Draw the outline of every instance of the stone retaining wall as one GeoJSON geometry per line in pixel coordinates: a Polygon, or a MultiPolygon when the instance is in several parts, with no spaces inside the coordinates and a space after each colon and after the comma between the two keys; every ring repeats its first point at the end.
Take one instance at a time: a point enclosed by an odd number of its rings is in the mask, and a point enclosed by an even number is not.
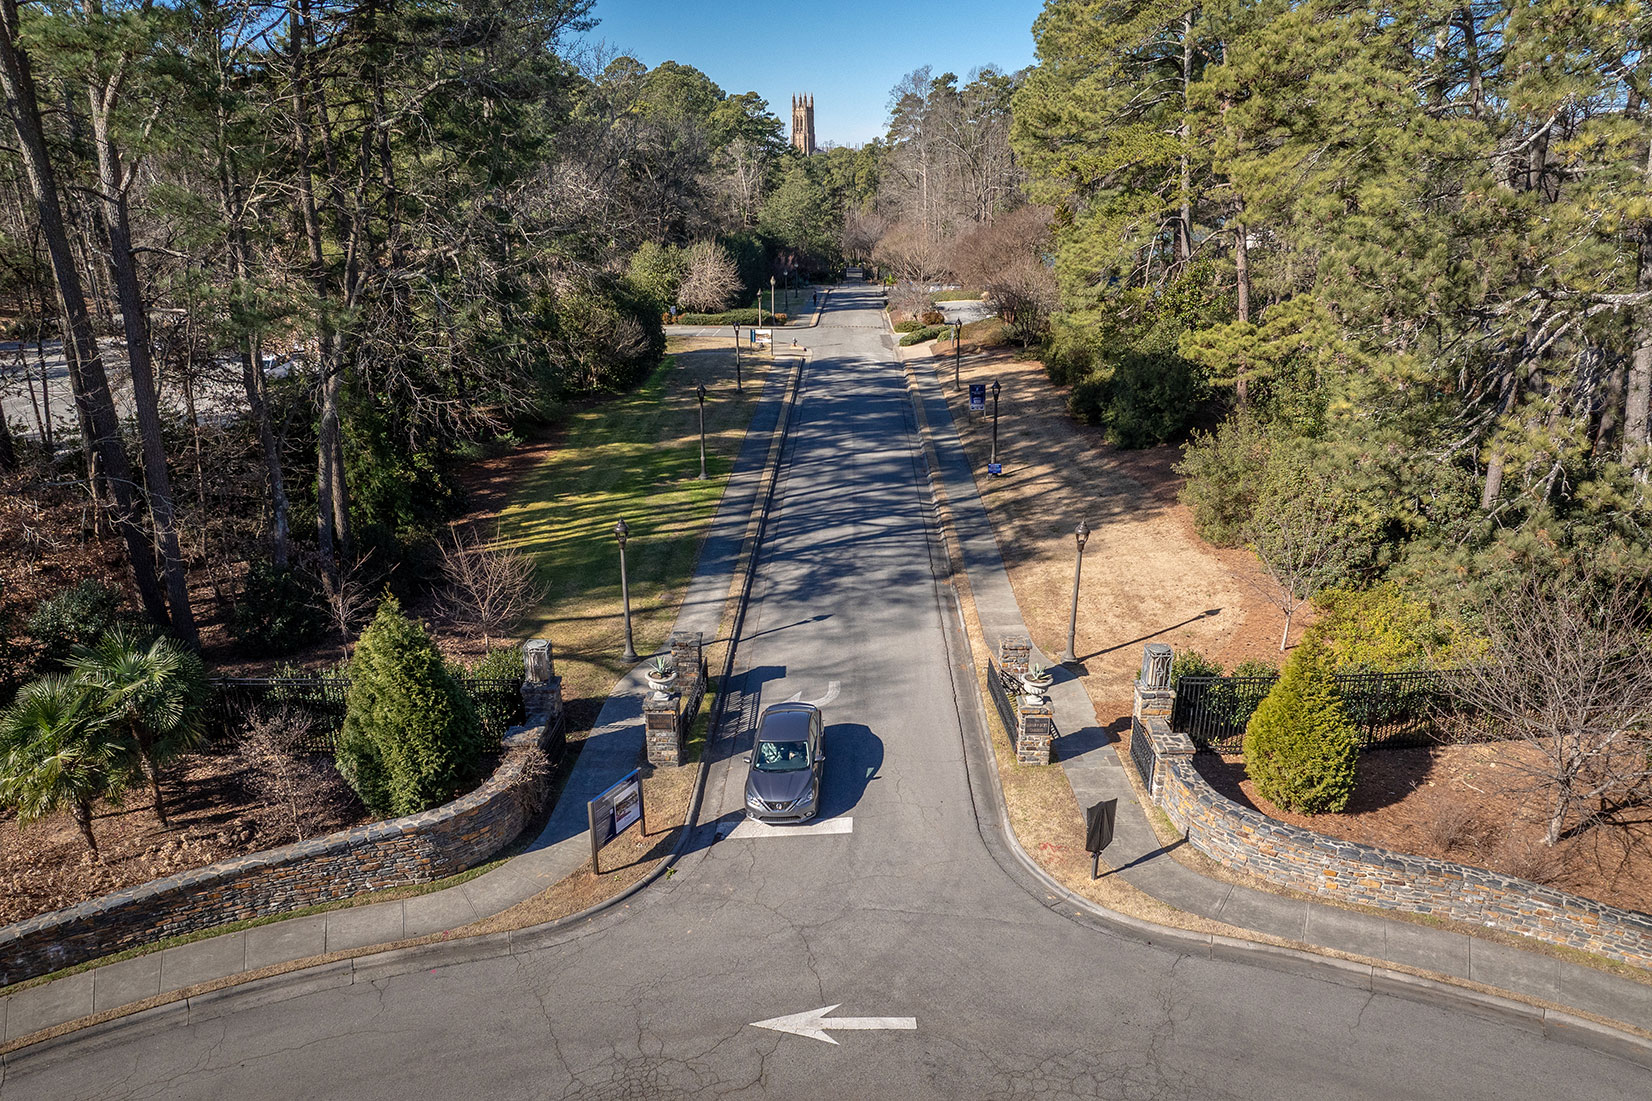
{"type": "Polygon", "coordinates": [[[505,738],[505,752],[493,775],[473,792],[432,810],[248,855],[131,887],[69,908],[0,928],[0,987],[138,945],[231,922],[282,913],[367,891],[432,881],[460,872],[487,859],[517,836],[545,794],[545,751],[558,754],[561,726],[557,723],[513,729],[505,738]]]}
{"type": "Polygon", "coordinates": [[[1333,838],[1269,818],[1216,792],[1193,765],[1193,743],[1184,735],[1172,733],[1166,718],[1152,716],[1132,722],[1132,757],[1157,802],[1194,847],[1222,864],[1286,886],[1356,904],[1423,914],[1514,932],[1652,969],[1652,915],[1621,909],[1509,876],[1443,860],[1403,854],[1333,838]]]}

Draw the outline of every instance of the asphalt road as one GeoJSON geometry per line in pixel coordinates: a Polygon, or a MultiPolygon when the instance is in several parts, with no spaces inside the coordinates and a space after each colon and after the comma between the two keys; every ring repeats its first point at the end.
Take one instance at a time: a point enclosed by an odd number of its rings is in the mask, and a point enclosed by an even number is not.
{"type": "Polygon", "coordinates": [[[743,737],[714,747],[703,828],[676,872],[619,909],[525,954],[475,960],[257,1005],[231,996],[186,1024],[142,1021],[20,1059],[0,1082],[4,1101],[92,1097],[847,1098],[1475,1098],[1652,1096],[1652,1072],[1602,1054],[1545,1040],[1528,1026],[1237,963],[1192,958],[1115,936],[1052,902],[978,828],[981,764],[965,765],[970,726],[955,702],[944,621],[955,614],[934,583],[917,472],[922,466],[900,372],[882,342],[870,290],[837,290],[821,326],[800,337],[814,348],[737,666],[743,737]],[[826,701],[825,823],[775,836],[747,836],[740,823],[741,754],[757,707],[789,698],[826,701]],[[834,1018],[910,1018],[911,1027],[829,1031],[836,1043],[754,1027],[756,1022],[835,1005],[834,1018]]]}

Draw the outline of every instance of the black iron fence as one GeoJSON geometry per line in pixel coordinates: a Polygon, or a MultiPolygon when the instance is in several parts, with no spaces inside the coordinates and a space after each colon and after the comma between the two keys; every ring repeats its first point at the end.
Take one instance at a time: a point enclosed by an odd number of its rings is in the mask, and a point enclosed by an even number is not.
{"type": "MultiPolygon", "coordinates": [[[[1507,736],[1485,717],[1461,705],[1452,691],[1453,674],[1448,671],[1414,671],[1394,673],[1350,673],[1333,675],[1346,714],[1359,732],[1361,749],[1433,745],[1444,741],[1485,740],[1507,736]]],[[[1188,736],[1200,751],[1238,752],[1250,717],[1278,679],[1276,675],[1248,677],[1188,676],[1178,677],[1171,728],[1188,736]]]]}
{"type": "MultiPolygon", "coordinates": [[[[1018,676],[1003,669],[996,661],[989,658],[988,682],[989,692],[1011,743],[1015,742],[1019,725],[1018,719],[1019,711],[1018,702],[1023,692],[1022,682],[1018,676]]],[[[1052,719],[1052,737],[1059,737],[1060,733],[1052,719]]]]}
{"type": "Polygon", "coordinates": [[[1015,676],[1006,672],[993,661],[989,661],[988,680],[989,691],[1008,736],[1013,744],[1018,726],[1017,717],[1017,709],[1014,703],[1020,689],[1019,682],[1015,676]]]}
{"type": "MultiPolygon", "coordinates": [[[[347,706],[348,680],[343,677],[214,678],[213,697],[207,711],[206,738],[209,745],[231,746],[250,719],[261,714],[273,716],[282,712],[300,720],[304,733],[300,747],[303,751],[330,754],[335,750],[347,706]]],[[[525,721],[519,681],[507,678],[459,677],[460,685],[469,693],[488,742],[496,745],[506,730],[525,721]]]]}

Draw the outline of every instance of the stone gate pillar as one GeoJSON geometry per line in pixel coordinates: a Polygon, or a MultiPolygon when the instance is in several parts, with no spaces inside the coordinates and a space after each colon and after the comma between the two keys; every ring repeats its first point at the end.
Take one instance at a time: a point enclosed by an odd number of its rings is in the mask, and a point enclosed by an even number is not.
{"type": "Polygon", "coordinates": [[[1032,647],[1030,636],[1007,636],[1000,639],[999,648],[999,666],[1007,672],[1018,676],[1029,672],[1032,647]]]}
{"type": "Polygon", "coordinates": [[[646,755],[649,764],[659,767],[677,767],[683,763],[686,747],[681,716],[683,697],[680,692],[672,691],[667,693],[652,693],[645,697],[643,705],[646,755]]]}
{"type": "Polygon", "coordinates": [[[530,639],[523,644],[524,676],[521,692],[528,726],[552,725],[561,717],[563,708],[561,677],[554,674],[554,663],[551,642],[547,639],[530,639]]]}
{"type": "Polygon", "coordinates": [[[703,664],[701,632],[677,631],[670,634],[669,649],[674,669],[674,687],[678,692],[689,694],[700,685],[703,664]]]}
{"type": "Polygon", "coordinates": [[[1175,693],[1170,674],[1173,652],[1170,646],[1162,643],[1149,643],[1144,648],[1141,670],[1134,686],[1133,719],[1138,723],[1149,717],[1162,717],[1168,724],[1174,709],[1175,693]]]}
{"type": "Polygon", "coordinates": [[[1029,702],[1030,697],[1023,697],[1017,711],[1016,752],[1018,762],[1022,764],[1045,765],[1051,763],[1051,748],[1054,732],[1053,710],[1048,697],[1040,697],[1037,703],[1029,702]]]}

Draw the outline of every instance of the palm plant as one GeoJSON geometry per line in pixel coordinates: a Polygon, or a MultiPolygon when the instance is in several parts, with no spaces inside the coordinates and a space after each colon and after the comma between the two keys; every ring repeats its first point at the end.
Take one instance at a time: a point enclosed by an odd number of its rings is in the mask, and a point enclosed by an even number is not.
{"type": "Polygon", "coordinates": [[[129,770],[83,689],[64,676],[49,676],[29,683],[10,707],[0,715],[0,805],[16,808],[21,825],[67,809],[94,855],[99,851],[91,824],[93,802],[99,798],[119,798],[129,770]]]}
{"type": "Polygon", "coordinates": [[[116,627],[106,632],[94,646],[79,652],[69,664],[76,682],[86,688],[98,710],[122,736],[129,760],[143,772],[150,788],[156,818],[164,828],[167,823],[159,775],[166,762],[196,745],[202,733],[202,708],[207,688],[203,666],[193,653],[164,636],[149,641],[126,627],[116,627]]]}

